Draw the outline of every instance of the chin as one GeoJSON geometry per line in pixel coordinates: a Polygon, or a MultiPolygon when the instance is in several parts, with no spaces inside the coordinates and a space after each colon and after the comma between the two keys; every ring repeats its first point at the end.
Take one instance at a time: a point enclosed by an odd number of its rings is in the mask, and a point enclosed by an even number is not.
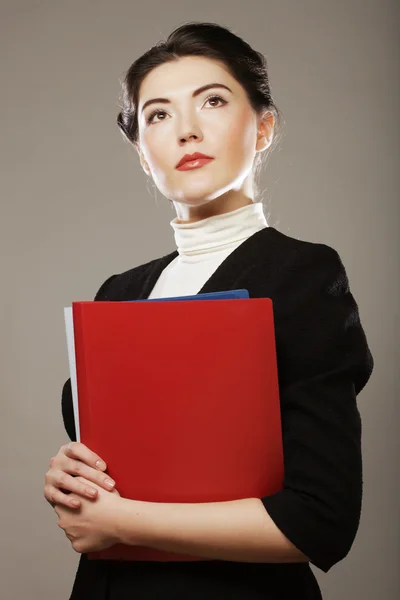
{"type": "Polygon", "coordinates": [[[201,206],[207,204],[215,199],[214,197],[210,197],[207,195],[195,195],[191,196],[189,195],[184,195],[184,196],[178,199],[173,200],[192,207],[194,207],[201,206]]]}
{"type": "Polygon", "coordinates": [[[215,185],[211,186],[204,185],[190,186],[175,193],[168,198],[176,202],[180,202],[192,206],[199,206],[205,204],[218,198],[230,191],[232,188],[232,182],[229,182],[229,184],[216,186],[215,185]]]}

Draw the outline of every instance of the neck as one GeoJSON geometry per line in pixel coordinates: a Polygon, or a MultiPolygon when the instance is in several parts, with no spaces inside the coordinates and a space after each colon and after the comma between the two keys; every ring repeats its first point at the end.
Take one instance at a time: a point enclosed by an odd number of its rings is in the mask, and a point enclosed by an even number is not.
{"type": "Polygon", "coordinates": [[[246,239],[258,231],[268,226],[264,213],[262,204],[258,202],[252,203],[219,215],[214,214],[210,217],[190,223],[186,222],[182,223],[175,218],[170,222],[174,231],[175,239],[181,262],[190,262],[209,261],[212,256],[217,258],[221,254],[229,252],[246,239]]]}
{"type": "Polygon", "coordinates": [[[177,215],[176,220],[177,223],[191,223],[214,216],[224,214],[254,203],[252,192],[250,189],[247,194],[243,188],[236,190],[232,190],[216,198],[209,200],[203,200],[202,204],[194,206],[186,202],[182,202],[172,201],[177,215]]]}

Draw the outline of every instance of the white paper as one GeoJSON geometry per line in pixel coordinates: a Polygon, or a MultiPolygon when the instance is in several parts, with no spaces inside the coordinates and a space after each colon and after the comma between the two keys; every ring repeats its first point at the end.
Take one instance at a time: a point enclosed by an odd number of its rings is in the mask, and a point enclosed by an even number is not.
{"type": "Polygon", "coordinates": [[[77,382],[76,365],[75,354],[74,331],[73,316],[72,307],[66,307],[64,310],[64,315],[66,332],[69,366],[71,383],[74,419],[75,422],[76,436],[77,441],[80,441],[79,412],[78,409],[78,395],[77,382]]]}

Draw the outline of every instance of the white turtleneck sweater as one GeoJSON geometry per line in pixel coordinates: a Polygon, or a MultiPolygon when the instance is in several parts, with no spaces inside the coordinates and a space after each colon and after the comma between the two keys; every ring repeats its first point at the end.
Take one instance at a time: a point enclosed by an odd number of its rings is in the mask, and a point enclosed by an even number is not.
{"type": "Polygon", "coordinates": [[[197,294],[204,284],[228,255],[244,241],[258,231],[268,226],[264,213],[262,204],[257,202],[223,214],[213,216],[191,223],[178,223],[178,218],[173,219],[170,223],[174,231],[175,241],[179,255],[163,270],[148,298],[162,298],[197,294]]]}

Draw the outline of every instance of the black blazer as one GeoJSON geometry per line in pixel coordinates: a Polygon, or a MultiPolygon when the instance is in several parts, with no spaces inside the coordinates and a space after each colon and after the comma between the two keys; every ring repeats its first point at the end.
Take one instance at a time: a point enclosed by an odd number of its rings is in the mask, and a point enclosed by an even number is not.
{"type": "MultiPolygon", "coordinates": [[[[284,490],[261,500],[277,527],[324,573],[348,554],[359,526],[362,496],[361,422],[355,398],[369,380],[373,367],[373,361],[359,317],[358,306],[351,293],[345,269],[337,252],[327,245],[297,240],[269,226],[248,238],[225,259],[198,292],[210,292],[241,288],[247,288],[251,297],[269,297],[273,300],[283,431],[285,469],[284,490]]],[[[86,598],[89,588],[94,599],[106,598],[104,589],[109,588],[109,598],[160,598],[162,593],[178,599],[183,579],[188,582],[181,598],[221,598],[285,598],[308,599],[320,597],[317,584],[308,563],[298,564],[258,564],[211,561],[167,565],[106,564],[102,561],[89,561],[82,555],[71,598],[86,598]],[[222,588],[216,582],[219,576],[224,583],[222,588]],[[140,589],[144,595],[134,595],[140,589]]],[[[179,253],[175,252],[106,279],[94,299],[112,301],[144,299],[148,297],[162,271],[179,253]]],[[[62,408],[65,427],[71,440],[76,439],[72,408],[70,380],[63,387],[62,408]]]]}

